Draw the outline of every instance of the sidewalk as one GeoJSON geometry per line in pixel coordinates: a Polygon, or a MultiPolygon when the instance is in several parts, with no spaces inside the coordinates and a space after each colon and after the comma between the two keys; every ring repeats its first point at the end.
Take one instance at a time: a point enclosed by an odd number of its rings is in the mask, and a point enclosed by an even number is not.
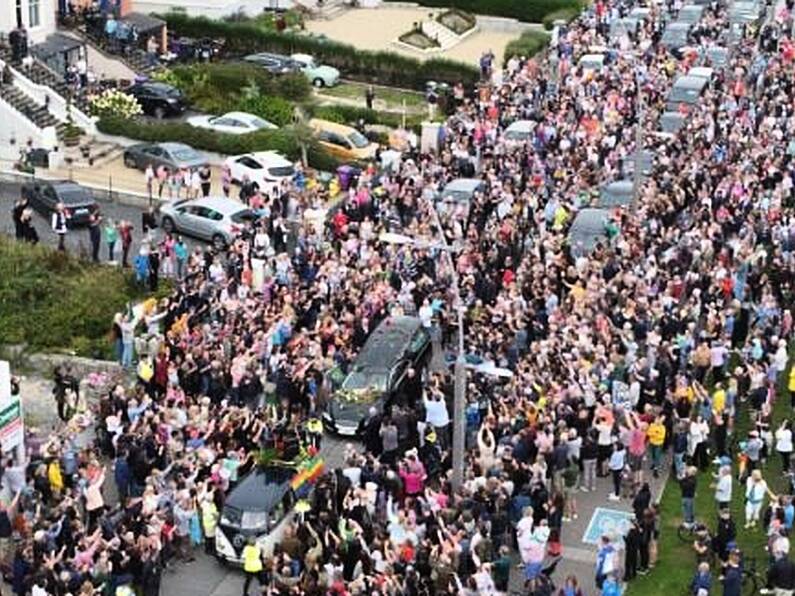
{"type": "MultiPolygon", "coordinates": [[[[558,588],[562,587],[566,577],[570,575],[576,576],[580,586],[586,594],[599,594],[595,581],[595,572],[597,547],[583,541],[597,509],[632,513],[632,499],[622,499],[618,501],[610,501],[607,496],[612,493],[612,479],[608,478],[597,478],[596,492],[582,492],[578,490],[575,495],[578,513],[578,519],[563,523],[562,532],[563,555],[552,577],[555,584],[558,588]]],[[[644,459],[644,481],[649,483],[652,495],[652,503],[659,500],[668,478],[670,467],[670,458],[665,458],[660,478],[654,479],[648,469],[650,463],[644,459]]],[[[522,569],[515,566],[511,572],[510,588],[514,590],[522,590],[524,581],[522,569]]],[[[600,528],[592,529],[592,535],[610,532],[609,517],[603,513],[594,520],[594,525],[603,520],[600,528]]],[[[620,564],[623,568],[623,550],[620,554],[620,564]]],[[[520,562],[517,555],[516,563],[520,562]]]]}

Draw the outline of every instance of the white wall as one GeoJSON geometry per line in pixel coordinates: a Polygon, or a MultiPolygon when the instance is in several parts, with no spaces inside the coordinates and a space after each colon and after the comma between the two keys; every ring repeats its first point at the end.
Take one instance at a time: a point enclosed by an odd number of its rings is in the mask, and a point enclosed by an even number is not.
{"type": "Polygon", "coordinates": [[[28,139],[32,139],[34,147],[51,149],[57,146],[56,132],[54,127],[49,127],[45,129],[40,129],[0,97],[0,120],[3,124],[0,136],[0,159],[15,161],[19,158],[20,148],[25,146],[28,139]],[[14,146],[9,142],[12,138],[16,140],[14,146]]]}
{"type": "MultiPolygon", "coordinates": [[[[38,0],[39,6],[39,26],[31,28],[29,24],[29,0],[22,0],[22,14],[23,24],[27,30],[30,44],[40,43],[49,35],[55,31],[56,21],[57,0],[38,0]]],[[[0,0],[0,32],[6,34],[17,27],[16,12],[16,0],[0,0]]]]}
{"type": "Polygon", "coordinates": [[[159,13],[164,13],[174,10],[182,11],[191,16],[202,16],[214,19],[219,19],[237,13],[242,9],[248,16],[254,16],[269,8],[290,8],[294,5],[292,0],[170,0],[132,0],[132,11],[147,14],[152,12],[159,13]]]}

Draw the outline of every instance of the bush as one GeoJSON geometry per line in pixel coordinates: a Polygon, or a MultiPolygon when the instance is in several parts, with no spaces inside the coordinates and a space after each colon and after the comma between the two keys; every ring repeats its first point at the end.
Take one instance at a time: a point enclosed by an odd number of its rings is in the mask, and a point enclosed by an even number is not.
{"type": "Polygon", "coordinates": [[[280,127],[287,125],[292,121],[293,113],[293,104],[286,100],[279,97],[263,96],[258,96],[241,99],[235,109],[256,115],[280,127]]]}
{"type": "MultiPolygon", "coordinates": [[[[575,8],[580,11],[581,6],[578,0],[418,0],[419,4],[426,7],[443,8],[456,8],[477,14],[519,19],[526,22],[540,23],[546,15],[564,8],[575,8]]],[[[386,0],[390,1],[403,1],[401,0],[386,0]]]]}
{"type": "Polygon", "coordinates": [[[513,40],[507,44],[504,54],[504,62],[508,60],[513,56],[518,56],[531,57],[543,49],[549,41],[549,36],[546,32],[533,30],[524,32],[519,38],[513,40]]]}
{"type": "Polygon", "coordinates": [[[112,358],[112,349],[108,337],[114,313],[123,311],[128,302],[143,299],[144,293],[131,274],[121,269],[84,263],[63,253],[39,246],[35,247],[0,236],[0,344],[26,343],[33,349],[64,349],[76,351],[78,355],[95,358],[112,358]]]}
{"type": "MultiPolygon", "coordinates": [[[[243,55],[260,51],[271,51],[285,54],[300,53],[312,54],[320,61],[335,67],[344,73],[346,77],[357,80],[407,88],[424,89],[428,80],[451,83],[462,82],[469,87],[479,79],[479,72],[475,66],[439,58],[424,61],[390,52],[373,52],[360,50],[351,45],[287,32],[279,33],[265,30],[249,23],[231,23],[191,17],[173,12],[162,16],[167,22],[169,30],[183,36],[224,38],[227,51],[234,55],[243,55]]],[[[274,95],[263,89],[263,94],[274,95]]]]}
{"type": "MultiPolygon", "coordinates": [[[[196,149],[227,155],[234,155],[258,151],[274,150],[293,160],[300,158],[300,148],[289,127],[277,130],[264,130],[242,135],[221,134],[211,130],[194,127],[186,123],[177,122],[150,124],[140,120],[109,118],[100,120],[97,124],[97,129],[106,134],[123,136],[147,142],[179,142],[187,144],[196,149]]],[[[336,160],[325,152],[315,143],[308,148],[308,156],[311,167],[323,170],[335,170],[338,164],[336,160]]]]}
{"type": "Polygon", "coordinates": [[[212,64],[199,64],[187,66],[178,66],[163,74],[158,75],[158,78],[174,85],[187,94],[192,101],[217,95],[237,96],[244,87],[255,84],[263,95],[271,95],[294,101],[303,101],[310,97],[311,85],[303,73],[293,73],[275,77],[263,69],[247,63],[214,63],[212,64]]]}
{"type": "Polygon", "coordinates": [[[579,16],[581,11],[579,7],[572,7],[568,8],[563,8],[552,12],[545,16],[542,22],[545,29],[549,31],[553,29],[555,21],[560,20],[564,21],[567,23],[571,22],[579,16]]]}
{"type": "Polygon", "coordinates": [[[107,89],[101,94],[93,98],[89,105],[89,110],[92,116],[129,118],[142,113],[142,108],[136,99],[130,95],[117,90],[107,89]]]}

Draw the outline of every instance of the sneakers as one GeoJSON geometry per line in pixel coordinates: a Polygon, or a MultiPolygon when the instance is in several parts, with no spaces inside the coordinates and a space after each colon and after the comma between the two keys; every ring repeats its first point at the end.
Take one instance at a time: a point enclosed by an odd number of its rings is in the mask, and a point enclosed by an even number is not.
{"type": "Polygon", "coordinates": [[[572,519],[575,520],[579,519],[578,518],[578,513],[577,515],[576,513],[572,515],[572,519]]]}
{"type": "Polygon", "coordinates": [[[608,495],[608,499],[611,501],[621,501],[620,496],[616,495],[613,493],[612,493],[608,495]]]}
{"type": "Polygon", "coordinates": [[[563,516],[562,519],[562,521],[567,523],[572,521],[572,518],[567,516],[563,516]]]}
{"type": "Polygon", "coordinates": [[[581,491],[587,493],[591,491],[586,487],[584,486],[581,486],[580,489],[581,491]]]}

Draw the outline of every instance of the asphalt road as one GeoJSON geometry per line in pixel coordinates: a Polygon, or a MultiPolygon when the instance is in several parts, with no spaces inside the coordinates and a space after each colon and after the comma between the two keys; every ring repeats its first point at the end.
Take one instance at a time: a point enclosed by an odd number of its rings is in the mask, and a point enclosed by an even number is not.
{"type": "MultiPolygon", "coordinates": [[[[133,246],[130,253],[130,259],[134,258],[140,246],[142,228],[141,223],[142,208],[120,204],[113,202],[99,201],[100,211],[103,217],[114,221],[127,220],[133,224],[133,246]]],[[[14,203],[20,195],[21,184],[16,183],[0,182],[0,233],[6,234],[10,236],[14,236],[14,227],[11,214],[14,203]]],[[[66,236],[66,247],[68,252],[86,257],[90,256],[91,244],[87,227],[77,227],[69,230],[66,236]]],[[[34,218],[33,222],[42,244],[56,247],[58,241],[57,237],[51,230],[50,221],[39,213],[34,211],[34,218]]],[[[108,260],[107,248],[103,241],[100,251],[100,258],[103,262],[108,260]]],[[[195,245],[204,245],[202,241],[186,238],[186,243],[191,251],[195,245]]],[[[120,242],[116,244],[116,257],[120,259],[121,253],[120,242]]]]}

